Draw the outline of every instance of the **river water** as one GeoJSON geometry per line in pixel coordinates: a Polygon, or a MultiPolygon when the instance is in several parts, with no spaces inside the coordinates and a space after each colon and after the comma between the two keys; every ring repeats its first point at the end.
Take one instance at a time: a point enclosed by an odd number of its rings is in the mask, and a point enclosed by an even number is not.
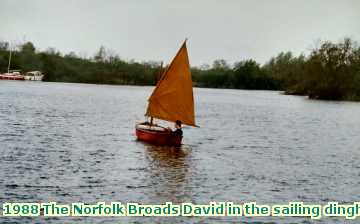
{"type": "MultiPolygon", "coordinates": [[[[138,202],[144,204],[160,204],[169,201],[176,203],[189,202],[200,204],[228,201],[239,203],[255,201],[259,204],[277,204],[292,201],[325,204],[330,201],[345,203],[360,201],[360,103],[309,100],[304,97],[283,95],[275,91],[254,91],[211,89],[194,89],[196,108],[196,121],[201,128],[185,127],[183,145],[180,150],[151,146],[137,141],[134,132],[135,122],[143,121],[148,97],[154,87],[141,87],[36,82],[0,81],[0,202],[47,202],[52,201],[69,204],[75,202],[95,203],[101,201],[138,202]]],[[[45,223],[52,221],[70,222],[85,221],[92,223],[108,221],[125,222],[150,222],[209,223],[227,222],[260,223],[343,223],[343,218],[326,218],[316,221],[306,218],[274,218],[214,217],[190,218],[186,217],[168,218],[164,217],[144,218],[119,217],[115,218],[76,218],[72,217],[56,218],[10,218],[0,217],[1,221],[31,221],[45,223]]]]}

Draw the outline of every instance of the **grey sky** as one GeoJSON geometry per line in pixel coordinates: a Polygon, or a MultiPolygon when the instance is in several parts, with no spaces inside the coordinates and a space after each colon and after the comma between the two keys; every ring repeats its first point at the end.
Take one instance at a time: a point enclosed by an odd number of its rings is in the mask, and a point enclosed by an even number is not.
{"type": "Polygon", "coordinates": [[[222,58],[227,60],[231,63],[245,59],[252,58],[262,63],[281,51],[290,50],[297,54],[302,52],[306,53],[318,39],[337,41],[346,36],[360,41],[360,1],[356,0],[202,0],[102,0],[0,0],[0,40],[19,42],[25,39],[34,43],[36,47],[42,50],[52,46],[65,54],[74,50],[77,54],[91,56],[103,45],[119,54],[121,58],[128,60],[133,59],[137,61],[152,60],[168,62],[173,56],[183,40],[187,37],[191,63],[196,66],[205,63],[211,64],[214,59],[222,58]]]}

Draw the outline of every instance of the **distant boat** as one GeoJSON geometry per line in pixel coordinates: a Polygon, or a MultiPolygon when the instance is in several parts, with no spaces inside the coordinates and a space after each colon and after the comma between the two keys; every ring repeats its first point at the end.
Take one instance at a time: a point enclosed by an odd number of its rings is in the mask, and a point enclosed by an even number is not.
{"type": "Polygon", "coordinates": [[[33,81],[42,81],[42,80],[44,76],[40,71],[30,71],[32,72],[28,72],[24,75],[24,79],[26,80],[33,81]]]}
{"type": "Polygon", "coordinates": [[[22,75],[20,70],[10,70],[12,56],[12,52],[10,47],[8,65],[8,69],[7,73],[0,74],[0,80],[21,80],[38,81],[42,81],[42,80],[44,76],[40,71],[32,71],[28,72],[24,75],[22,75]]]}
{"type": "Polygon", "coordinates": [[[17,71],[13,71],[9,70],[7,71],[9,72],[0,74],[0,80],[25,80],[24,76],[19,73],[21,72],[17,71]]]}
{"type": "Polygon", "coordinates": [[[191,73],[187,50],[186,43],[186,39],[185,41],[168,67],[165,69],[148,101],[149,102],[145,116],[150,117],[150,122],[145,122],[138,124],[135,126],[137,138],[143,141],[158,145],[180,146],[182,141],[182,136],[174,134],[169,130],[154,123],[152,119],[156,118],[162,120],[176,122],[174,121],[179,120],[184,124],[192,126],[196,126],[195,121],[194,105],[192,84],[191,73]]]}
{"type": "Polygon", "coordinates": [[[0,74],[0,80],[25,80],[24,76],[20,74],[20,70],[10,70],[11,61],[12,53],[11,48],[10,46],[9,55],[8,66],[7,73],[4,73],[0,74]]]}

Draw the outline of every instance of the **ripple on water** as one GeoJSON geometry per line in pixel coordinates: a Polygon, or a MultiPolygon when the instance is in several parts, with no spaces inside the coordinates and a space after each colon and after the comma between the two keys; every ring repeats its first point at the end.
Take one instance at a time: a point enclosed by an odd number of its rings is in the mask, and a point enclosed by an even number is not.
{"type": "MultiPolygon", "coordinates": [[[[330,201],[349,202],[356,200],[360,192],[358,179],[359,175],[360,115],[360,103],[345,103],[340,104],[329,101],[310,101],[301,97],[280,95],[277,91],[250,91],[207,89],[196,89],[196,105],[197,121],[201,128],[184,128],[184,144],[180,149],[153,146],[136,141],[133,128],[136,121],[142,120],[147,98],[153,87],[141,87],[48,83],[1,82],[0,95],[0,169],[1,201],[55,201],[63,203],[79,202],[114,201],[149,203],[182,202],[207,203],[211,201],[222,201],[272,203],[292,201],[301,201],[317,203],[330,201]]],[[[231,222],[256,223],[285,223],[283,219],[273,219],[269,220],[225,217],[219,218],[178,218],[174,222],[207,223],[231,222]]],[[[149,219],[62,218],[40,219],[21,219],[43,224],[50,220],[71,222],[89,220],[94,222],[119,221],[144,223],[149,219]]],[[[294,223],[312,223],[307,218],[286,219],[294,223]]],[[[168,218],[154,218],[155,222],[170,222],[168,218]]],[[[3,218],[5,222],[20,221],[13,218],[3,218]]],[[[333,223],[339,223],[342,219],[332,219],[333,223]]],[[[319,220],[324,223],[330,220],[319,220]]]]}

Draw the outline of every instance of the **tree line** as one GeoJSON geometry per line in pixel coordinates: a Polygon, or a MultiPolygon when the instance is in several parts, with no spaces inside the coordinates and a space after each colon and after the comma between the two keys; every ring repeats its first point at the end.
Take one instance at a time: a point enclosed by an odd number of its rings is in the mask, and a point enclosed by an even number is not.
{"type": "MultiPolygon", "coordinates": [[[[215,60],[211,66],[192,67],[192,73],[194,85],[200,87],[269,90],[282,90],[289,94],[305,95],[315,99],[340,100],[360,100],[360,48],[357,43],[346,37],[343,41],[336,43],[328,41],[323,41],[307,55],[294,56],[291,52],[282,52],[262,65],[251,59],[240,61],[231,66],[223,59],[215,60]]],[[[160,62],[151,61],[142,63],[122,60],[119,56],[101,46],[98,51],[93,57],[89,58],[80,57],[73,52],[64,55],[53,48],[38,52],[32,42],[26,42],[13,50],[11,65],[11,69],[19,69],[23,71],[40,70],[45,74],[45,81],[62,82],[71,82],[105,84],[146,85],[155,85],[160,73],[160,62]]],[[[5,72],[7,68],[10,48],[8,42],[0,41],[0,72],[5,72]]]]}

